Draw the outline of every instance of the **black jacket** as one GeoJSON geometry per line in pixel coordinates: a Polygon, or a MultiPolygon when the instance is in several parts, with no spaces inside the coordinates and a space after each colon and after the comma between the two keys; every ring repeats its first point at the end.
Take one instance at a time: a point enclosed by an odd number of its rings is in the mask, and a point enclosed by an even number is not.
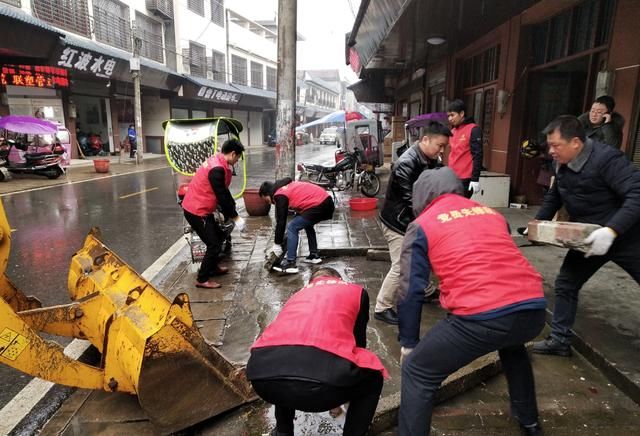
{"type": "Polygon", "coordinates": [[[570,221],[597,224],[610,227],[619,235],[640,233],[640,170],[635,168],[622,152],[606,145],[587,139],[583,149],[578,156],[568,164],[557,165],[555,182],[544,198],[543,204],[535,219],[550,220],[561,206],[565,206],[570,217],[570,221]]]}
{"type": "Polygon", "coordinates": [[[624,118],[616,112],[613,112],[611,116],[611,122],[603,124],[599,126],[592,126],[589,119],[589,114],[588,112],[577,117],[585,129],[587,137],[595,141],[609,145],[617,149],[621,149],[622,137],[622,129],[624,125],[624,118]]]}
{"type": "Polygon", "coordinates": [[[405,151],[395,163],[389,179],[384,203],[380,214],[380,218],[383,223],[393,230],[404,235],[408,225],[414,218],[412,207],[412,191],[414,183],[425,169],[431,169],[441,165],[438,161],[427,158],[419,149],[417,143],[405,151]]]}

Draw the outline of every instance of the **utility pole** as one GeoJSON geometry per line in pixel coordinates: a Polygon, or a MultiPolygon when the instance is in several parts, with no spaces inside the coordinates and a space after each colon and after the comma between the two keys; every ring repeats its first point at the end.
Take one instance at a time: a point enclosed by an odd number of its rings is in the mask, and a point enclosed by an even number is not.
{"type": "Polygon", "coordinates": [[[138,34],[136,21],[134,20],[132,36],[133,42],[133,56],[130,62],[130,68],[132,75],[134,90],[134,111],[136,139],[136,164],[141,164],[143,159],[144,143],[142,131],[141,115],[140,60],[140,52],[142,41],[138,34]]]}
{"type": "Polygon", "coordinates": [[[277,74],[277,108],[275,162],[276,170],[275,175],[276,179],[295,176],[295,142],[294,138],[296,93],[296,60],[297,20],[297,0],[279,0],[278,7],[278,40],[277,53],[278,57],[277,74]]]}

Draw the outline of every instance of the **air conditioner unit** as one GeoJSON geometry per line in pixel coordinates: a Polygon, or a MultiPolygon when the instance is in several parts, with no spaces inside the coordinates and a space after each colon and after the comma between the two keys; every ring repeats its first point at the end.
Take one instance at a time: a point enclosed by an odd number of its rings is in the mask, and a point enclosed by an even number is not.
{"type": "Polygon", "coordinates": [[[207,71],[206,74],[206,78],[209,80],[213,80],[213,72],[211,71],[207,71]]]}
{"type": "Polygon", "coordinates": [[[160,16],[165,19],[172,20],[173,18],[173,0],[146,0],[146,8],[155,15],[160,16]]]}
{"type": "Polygon", "coordinates": [[[183,73],[188,75],[192,74],[191,73],[190,65],[184,64],[183,65],[183,73]]]}

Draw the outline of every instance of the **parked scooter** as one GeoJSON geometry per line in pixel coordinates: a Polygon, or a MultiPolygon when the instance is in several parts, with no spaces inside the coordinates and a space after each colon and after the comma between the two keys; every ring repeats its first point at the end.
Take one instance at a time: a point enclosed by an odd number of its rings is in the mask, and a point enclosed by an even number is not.
{"type": "Polygon", "coordinates": [[[307,180],[324,188],[333,192],[334,190],[343,191],[350,189],[359,189],[364,196],[371,197],[375,197],[380,190],[380,179],[375,173],[375,167],[364,162],[364,153],[356,147],[353,152],[336,150],[336,165],[331,167],[321,165],[300,163],[296,166],[299,172],[298,176],[298,180],[307,180]]]}
{"type": "Polygon", "coordinates": [[[103,146],[101,138],[99,135],[92,133],[88,135],[79,131],[77,138],[82,152],[86,156],[95,156],[100,154],[103,150],[103,146]]]}

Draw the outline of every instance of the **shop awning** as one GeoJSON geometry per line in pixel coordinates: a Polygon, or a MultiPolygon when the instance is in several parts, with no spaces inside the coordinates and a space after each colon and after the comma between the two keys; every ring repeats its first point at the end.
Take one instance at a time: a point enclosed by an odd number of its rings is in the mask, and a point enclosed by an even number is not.
{"type": "Polygon", "coordinates": [[[384,81],[382,77],[371,77],[371,78],[360,80],[349,86],[346,88],[354,92],[357,102],[364,103],[391,103],[392,101],[391,97],[385,96],[384,81]]]}

